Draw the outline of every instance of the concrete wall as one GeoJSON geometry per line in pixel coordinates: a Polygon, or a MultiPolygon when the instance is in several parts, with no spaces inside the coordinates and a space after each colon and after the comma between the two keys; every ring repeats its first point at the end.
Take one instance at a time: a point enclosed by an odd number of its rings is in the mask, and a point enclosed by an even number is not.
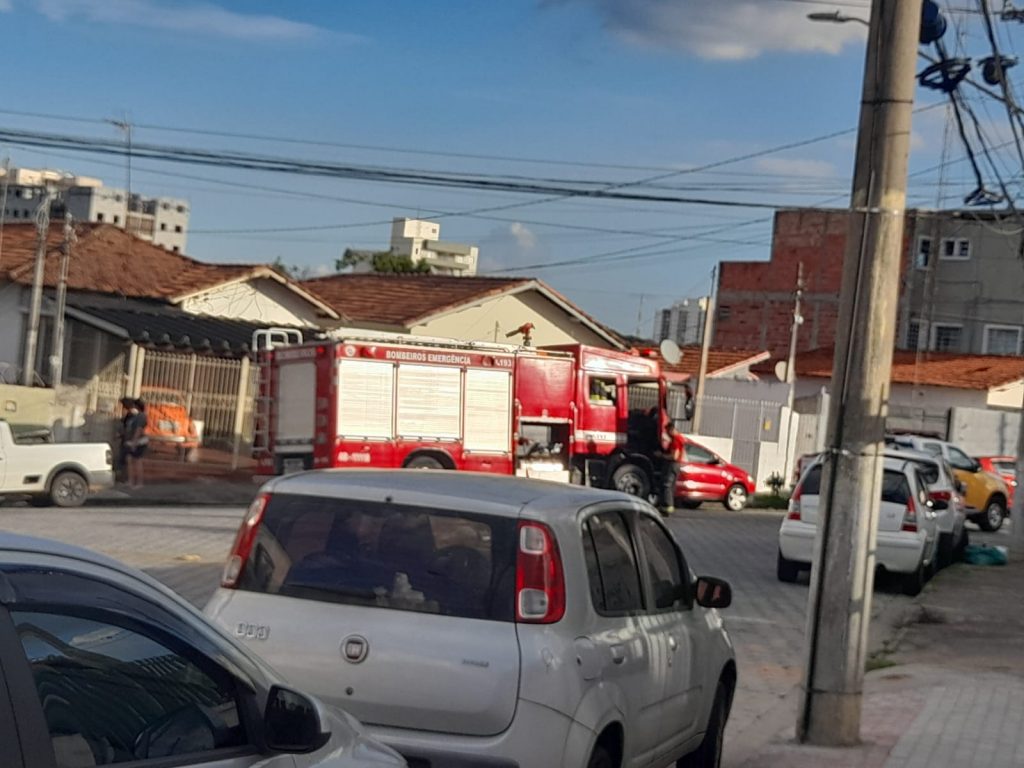
{"type": "Polygon", "coordinates": [[[544,297],[533,291],[485,299],[479,304],[440,317],[410,329],[411,334],[457,338],[464,341],[519,342],[521,337],[506,339],[505,334],[528,322],[534,324],[533,345],[538,346],[578,342],[607,348],[611,345],[604,339],[544,297]]]}
{"type": "Polygon", "coordinates": [[[219,287],[182,301],[181,309],[194,314],[209,315],[231,319],[291,326],[314,326],[319,324],[316,307],[276,281],[268,279],[258,279],[219,287]]]}
{"type": "Polygon", "coordinates": [[[911,260],[905,268],[905,291],[898,339],[901,346],[906,346],[910,320],[962,326],[961,347],[955,351],[985,354],[985,325],[1005,326],[1021,330],[1020,337],[1024,341],[1024,275],[1019,256],[1021,234],[1016,224],[971,212],[949,212],[939,215],[918,212],[907,226],[912,226],[911,246],[916,254],[922,238],[931,238],[931,251],[927,268],[918,268],[911,260]],[[946,239],[966,239],[970,244],[970,257],[966,259],[942,258],[942,241],[946,239]]]}
{"type": "Polygon", "coordinates": [[[56,397],[54,389],[42,388],[33,388],[14,385],[0,384],[0,417],[7,421],[14,427],[51,429],[54,422],[56,397]]]}
{"type": "MultiPolygon", "coordinates": [[[[0,287],[0,328],[4,329],[0,336],[0,367],[9,366],[21,370],[21,358],[22,340],[24,336],[24,320],[25,316],[22,310],[22,299],[23,289],[18,284],[5,284],[0,287]]],[[[0,376],[0,380],[12,381],[9,371],[0,376]]]]}

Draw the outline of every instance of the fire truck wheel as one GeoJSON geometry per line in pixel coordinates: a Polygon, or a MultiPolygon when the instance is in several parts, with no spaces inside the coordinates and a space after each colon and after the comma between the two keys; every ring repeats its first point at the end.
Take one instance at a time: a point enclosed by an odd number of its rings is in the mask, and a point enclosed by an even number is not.
{"type": "Polygon", "coordinates": [[[618,467],[612,475],[612,485],[614,489],[646,500],[650,493],[650,483],[646,472],[641,468],[633,464],[626,463],[618,467]]]}
{"type": "Polygon", "coordinates": [[[411,460],[406,464],[406,468],[415,469],[429,469],[440,470],[444,468],[440,461],[433,457],[429,456],[417,456],[411,460]]]}

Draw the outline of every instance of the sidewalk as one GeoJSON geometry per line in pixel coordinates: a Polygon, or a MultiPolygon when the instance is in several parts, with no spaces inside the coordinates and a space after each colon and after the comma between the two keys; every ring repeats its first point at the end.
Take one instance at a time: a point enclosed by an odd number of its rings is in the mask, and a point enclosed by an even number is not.
{"type": "Polygon", "coordinates": [[[247,479],[198,478],[185,481],[148,483],[140,488],[118,485],[111,489],[99,492],[88,498],[87,505],[92,506],[242,506],[249,505],[261,484],[247,479]]]}
{"type": "Polygon", "coordinates": [[[819,748],[795,744],[794,737],[798,690],[780,702],[778,716],[761,728],[762,743],[741,745],[728,765],[746,768],[796,768],[816,766],[835,768],[1004,768],[1024,765],[1024,615],[1021,608],[1024,591],[1024,562],[1002,567],[956,565],[940,573],[913,604],[885,654],[873,660],[880,668],[866,674],[860,747],[844,749],[819,748]]]}

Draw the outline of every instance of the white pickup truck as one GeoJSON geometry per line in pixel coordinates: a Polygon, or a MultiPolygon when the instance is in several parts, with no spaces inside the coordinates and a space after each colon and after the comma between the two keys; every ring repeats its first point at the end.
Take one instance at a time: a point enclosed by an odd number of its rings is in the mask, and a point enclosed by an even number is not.
{"type": "Polygon", "coordinates": [[[13,496],[28,496],[34,504],[51,504],[64,507],[74,507],[82,505],[91,491],[113,486],[112,448],[106,443],[50,443],[16,439],[8,422],[0,419],[0,497],[13,496]]]}

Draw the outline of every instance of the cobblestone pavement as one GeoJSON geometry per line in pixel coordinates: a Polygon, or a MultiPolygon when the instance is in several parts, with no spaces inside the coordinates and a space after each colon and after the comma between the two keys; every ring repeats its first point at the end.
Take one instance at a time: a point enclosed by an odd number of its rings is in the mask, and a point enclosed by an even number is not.
{"type": "MultiPolygon", "coordinates": [[[[723,614],[736,648],[739,667],[739,689],[727,735],[725,765],[740,765],[749,756],[743,751],[763,742],[766,733],[775,733],[795,718],[796,692],[801,676],[807,585],[778,583],[774,572],[780,511],[730,512],[714,504],[702,509],[677,513],[668,523],[678,537],[694,572],[726,578],[733,586],[734,602],[723,614]]],[[[141,567],[201,607],[216,587],[222,565],[244,511],[243,507],[197,508],[175,507],[88,507],[77,511],[4,506],[0,511],[0,526],[13,532],[49,537],[98,550],[137,567],[141,567]]],[[[910,601],[882,584],[875,591],[874,614],[896,615],[910,601]]]]}

